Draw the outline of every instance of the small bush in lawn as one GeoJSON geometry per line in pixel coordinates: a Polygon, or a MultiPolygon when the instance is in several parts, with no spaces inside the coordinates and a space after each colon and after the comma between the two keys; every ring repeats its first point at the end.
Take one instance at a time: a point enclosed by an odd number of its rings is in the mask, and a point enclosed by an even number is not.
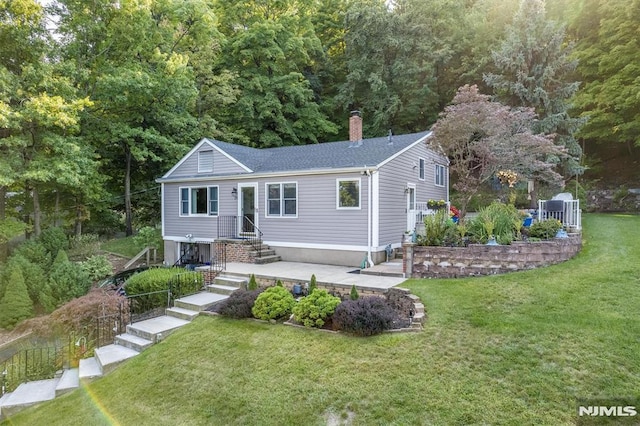
{"type": "Polygon", "coordinates": [[[226,299],[216,306],[215,306],[214,311],[224,316],[237,319],[248,318],[252,318],[253,316],[252,309],[258,296],[262,292],[259,290],[244,290],[240,289],[235,291],[226,299]]]}
{"type": "Polygon", "coordinates": [[[249,279],[248,286],[248,290],[252,290],[250,291],[256,290],[258,289],[258,285],[254,274],[251,274],[250,281],[249,279]]]}
{"type": "Polygon", "coordinates": [[[312,293],[300,300],[293,308],[294,319],[307,327],[322,327],[326,319],[333,314],[336,308],[340,303],[340,298],[331,295],[325,290],[315,289],[312,293]]]}
{"type": "Polygon", "coordinates": [[[373,296],[359,298],[356,300],[348,300],[343,302],[337,307],[333,316],[334,328],[360,336],[369,336],[378,334],[392,327],[393,322],[397,316],[395,310],[389,305],[385,299],[373,296]]]}
{"type": "Polygon", "coordinates": [[[275,286],[267,289],[258,296],[252,309],[252,312],[255,317],[263,320],[280,319],[289,316],[296,302],[293,296],[285,287],[275,286]]]}
{"type": "Polygon", "coordinates": [[[529,229],[529,236],[534,238],[549,239],[554,238],[557,232],[562,228],[562,224],[559,220],[555,219],[548,219],[541,221],[537,221],[532,224],[529,229]]]}

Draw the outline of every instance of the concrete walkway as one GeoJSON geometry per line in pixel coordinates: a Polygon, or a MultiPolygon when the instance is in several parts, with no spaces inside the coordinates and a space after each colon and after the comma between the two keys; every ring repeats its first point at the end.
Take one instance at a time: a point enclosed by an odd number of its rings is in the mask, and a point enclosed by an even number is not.
{"type": "Polygon", "coordinates": [[[368,275],[357,273],[351,273],[359,268],[319,264],[281,261],[267,264],[227,263],[226,270],[222,273],[249,275],[253,274],[258,276],[298,280],[302,283],[309,281],[312,274],[315,274],[317,281],[343,285],[349,287],[356,284],[356,287],[386,289],[396,286],[407,280],[405,278],[374,275],[368,275]]]}

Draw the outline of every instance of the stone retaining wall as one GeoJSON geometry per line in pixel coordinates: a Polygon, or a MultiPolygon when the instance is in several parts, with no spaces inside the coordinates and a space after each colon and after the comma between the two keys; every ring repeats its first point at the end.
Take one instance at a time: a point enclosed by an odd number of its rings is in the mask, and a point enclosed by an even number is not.
{"type": "Polygon", "coordinates": [[[489,246],[478,244],[472,244],[467,247],[445,247],[419,246],[413,243],[403,243],[403,260],[405,276],[415,278],[449,278],[498,274],[547,266],[565,261],[575,256],[581,250],[581,234],[569,234],[568,238],[555,239],[547,241],[533,242],[515,242],[510,245],[489,246]]]}

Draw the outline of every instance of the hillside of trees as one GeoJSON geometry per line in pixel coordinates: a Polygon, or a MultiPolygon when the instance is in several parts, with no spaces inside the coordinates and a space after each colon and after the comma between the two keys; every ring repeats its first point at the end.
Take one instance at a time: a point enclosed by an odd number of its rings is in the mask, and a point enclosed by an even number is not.
{"type": "Polygon", "coordinates": [[[480,92],[512,108],[532,107],[538,116],[536,131],[554,135],[554,142],[570,153],[557,166],[566,183],[579,177],[582,185],[640,185],[636,164],[640,151],[640,71],[639,50],[640,0],[321,0],[55,0],[0,0],[0,242],[25,231],[36,236],[51,225],[73,228],[76,233],[121,230],[129,234],[141,226],[159,222],[159,189],[154,180],[163,174],[203,136],[255,147],[321,143],[347,139],[348,112],[357,108],[363,113],[365,137],[430,129],[461,86],[476,85],[480,92]],[[608,164],[625,164],[624,170],[608,164]]]}

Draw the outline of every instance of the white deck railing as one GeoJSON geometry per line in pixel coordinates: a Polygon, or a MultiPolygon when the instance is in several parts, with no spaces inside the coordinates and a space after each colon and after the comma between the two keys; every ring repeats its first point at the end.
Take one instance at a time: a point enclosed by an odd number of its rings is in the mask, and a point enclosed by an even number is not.
{"type": "Polygon", "coordinates": [[[581,212],[578,198],[574,200],[539,200],[538,205],[538,216],[536,220],[557,219],[562,223],[565,228],[572,230],[581,230],[581,212]]]}

